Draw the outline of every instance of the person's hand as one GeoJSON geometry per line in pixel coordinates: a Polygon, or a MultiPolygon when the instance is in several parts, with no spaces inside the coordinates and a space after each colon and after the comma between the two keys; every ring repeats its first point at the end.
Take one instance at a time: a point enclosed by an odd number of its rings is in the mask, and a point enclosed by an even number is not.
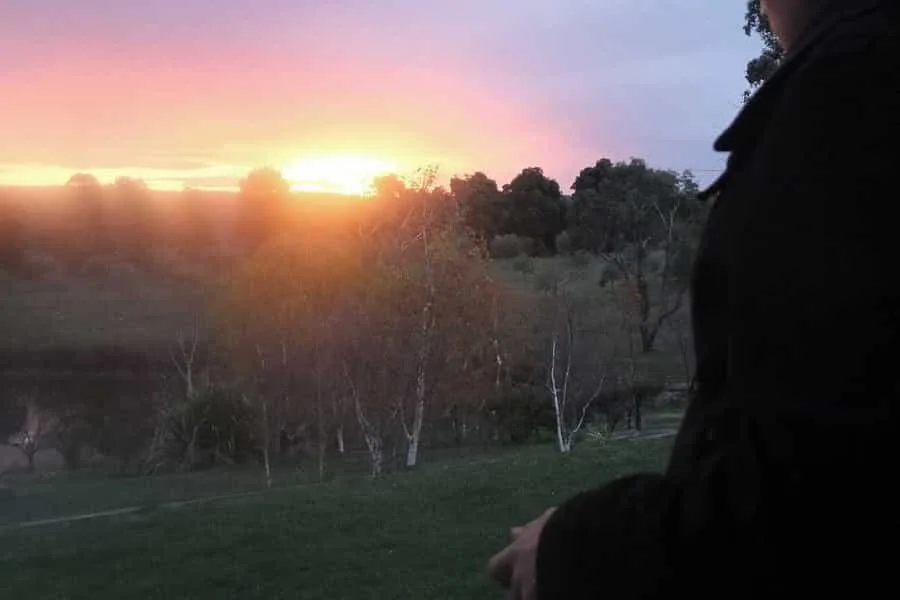
{"type": "Polygon", "coordinates": [[[488,571],[491,577],[507,589],[507,600],[537,600],[536,579],[536,562],[538,543],[543,527],[556,508],[550,508],[538,518],[523,526],[512,528],[511,533],[512,542],[504,549],[492,557],[488,564],[488,571]]]}

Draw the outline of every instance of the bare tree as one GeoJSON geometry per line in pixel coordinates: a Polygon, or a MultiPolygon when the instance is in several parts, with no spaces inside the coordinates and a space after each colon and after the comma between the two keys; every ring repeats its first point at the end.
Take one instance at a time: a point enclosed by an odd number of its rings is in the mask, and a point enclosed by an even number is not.
{"type": "Polygon", "coordinates": [[[683,371],[684,382],[688,387],[692,386],[694,378],[693,350],[690,321],[687,317],[673,319],[670,323],[670,330],[678,348],[683,371]]]}
{"type": "Polygon", "coordinates": [[[393,423],[399,427],[404,443],[404,462],[408,469],[417,466],[428,415],[441,415],[441,403],[471,373],[470,360],[472,352],[483,352],[491,340],[491,282],[483,256],[461,227],[453,200],[442,190],[433,187],[434,171],[425,169],[410,188],[397,178],[385,178],[376,182],[376,209],[358,229],[359,251],[365,265],[363,276],[355,281],[349,330],[353,331],[349,355],[354,358],[345,362],[345,377],[350,384],[355,413],[375,465],[383,456],[383,435],[393,423]]]}
{"type": "Polygon", "coordinates": [[[371,477],[377,477],[382,474],[384,466],[384,446],[383,437],[379,427],[371,421],[367,413],[358,383],[362,373],[353,373],[345,361],[343,367],[346,382],[349,388],[355,415],[363,434],[370,458],[371,477]]]}
{"type": "Polygon", "coordinates": [[[641,328],[643,323],[644,307],[643,300],[639,294],[635,292],[634,287],[626,280],[612,289],[611,301],[618,306],[618,313],[621,317],[620,324],[624,339],[625,354],[623,364],[624,373],[619,375],[620,391],[626,395],[624,410],[628,427],[640,432],[643,424],[642,413],[642,398],[637,388],[640,375],[638,356],[638,344],[635,340],[643,341],[643,332],[641,328]]]}
{"type": "Polygon", "coordinates": [[[614,164],[608,159],[602,159],[597,164],[582,171],[573,185],[573,209],[577,217],[584,247],[595,252],[605,260],[617,278],[625,280],[633,289],[638,301],[638,325],[642,353],[653,350],[659,333],[664,324],[680,310],[684,301],[694,244],[703,209],[690,200],[696,196],[697,187],[690,172],[680,174],[648,168],[644,161],[638,159],[614,164]]]}
{"type": "Polygon", "coordinates": [[[342,456],[346,454],[345,425],[346,415],[348,408],[348,400],[347,395],[337,392],[331,394],[330,404],[334,426],[334,433],[337,453],[342,456]]]}
{"type": "Polygon", "coordinates": [[[631,244],[600,254],[603,258],[617,270],[635,294],[637,326],[643,353],[652,350],[663,326],[682,308],[689,281],[684,275],[684,263],[689,249],[678,234],[680,223],[677,218],[683,211],[684,199],[680,196],[665,204],[654,199],[643,199],[635,194],[628,196],[623,211],[634,221],[631,225],[634,238],[631,244]],[[653,249],[660,255],[661,265],[656,269],[652,268],[650,258],[653,249]],[[655,226],[644,228],[636,224],[648,218],[657,222],[655,226]]]}
{"type": "Polygon", "coordinates": [[[28,471],[32,473],[35,469],[35,455],[42,449],[54,430],[57,420],[53,414],[39,407],[36,394],[28,394],[20,397],[19,401],[26,407],[26,418],[21,429],[9,437],[8,443],[21,451],[26,458],[28,471]]]}
{"type": "MultiPolygon", "coordinates": [[[[263,463],[265,476],[266,487],[270,489],[272,484],[271,463],[270,457],[272,436],[271,434],[270,413],[269,409],[270,399],[263,385],[257,385],[257,401],[260,407],[261,413],[261,419],[260,423],[261,427],[263,463]]],[[[258,342],[256,348],[257,357],[259,362],[259,371],[263,378],[269,372],[267,361],[258,342]]],[[[245,402],[248,396],[244,395],[245,402]]]]}
{"type": "Polygon", "coordinates": [[[180,331],[176,339],[175,349],[169,348],[170,358],[183,381],[185,386],[185,399],[192,400],[196,395],[196,376],[195,365],[198,345],[201,332],[200,319],[198,314],[194,313],[190,330],[187,336],[180,331]]]}
{"type": "Polygon", "coordinates": [[[582,429],[591,406],[601,396],[607,375],[607,367],[603,362],[604,358],[597,342],[598,335],[585,334],[587,328],[582,318],[587,308],[567,289],[568,279],[556,273],[546,284],[544,292],[545,334],[548,338],[548,349],[546,361],[547,387],[555,418],[557,445],[560,452],[566,454],[572,451],[578,434],[582,429]]]}

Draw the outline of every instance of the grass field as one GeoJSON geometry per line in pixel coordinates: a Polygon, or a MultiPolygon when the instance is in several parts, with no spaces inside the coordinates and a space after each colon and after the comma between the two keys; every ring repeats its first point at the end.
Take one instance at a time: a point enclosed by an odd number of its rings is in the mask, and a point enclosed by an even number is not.
{"type": "MultiPolygon", "coordinates": [[[[446,600],[502,597],[484,576],[484,561],[507,540],[509,526],[526,521],[577,491],[636,470],[661,470],[669,450],[671,440],[616,441],[603,446],[586,441],[569,458],[556,454],[550,446],[529,447],[497,455],[427,463],[414,473],[392,475],[376,481],[358,477],[273,491],[266,494],[173,509],[161,509],[132,515],[26,529],[9,529],[0,534],[0,578],[4,597],[34,600],[67,599],[254,599],[302,598],[306,600],[397,599],[446,600]]],[[[95,495],[115,495],[121,482],[109,481],[94,488],[95,495]]],[[[212,473],[195,475],[198,485],[212,473]]],[[[56,491],[64,496],[65,483],[56,491]]]]}
{"type": "MultiPolygon", "coordinates": [[[[264,489],[264,479],[261,467],[247,466],[183,473],[162,474],[153,476],[121,476],[108,466],[98,465],[74,471],[23,473],[8,473],[0,476],[0,482],[14,489],[15,497],[0,501],[0,528],[20,523],[135,507],[146,511],[165,503],[196,500],[210,497],[257,492],[264,489]]],[[[474,462],[503,459],[523,451],[520,446],[496,447],[486,450],[479,445],[457,448],[424,448],[422,454],[424,465],[474,462]]],[[[283,488],[319,483],[317,466],[313,457],[302,461],[293,460],[273,469],[273,487],[283,488]]],[[[327,480],[357,478],[368,473],[370,466],[365,451],[356,451],[342,458],[332,457],[327,464],[327,480]]],[[[642,435],[650,437],[672,433],[679,425],[683,413],[678,409],[670,411],[650,411],[645,417],[642,435]]],[[[622,429],[616,436],[628,437],[634,433],[622,429]]],[[[390,463],[386,468],[389,472],[396,467],[390,463]]]]}

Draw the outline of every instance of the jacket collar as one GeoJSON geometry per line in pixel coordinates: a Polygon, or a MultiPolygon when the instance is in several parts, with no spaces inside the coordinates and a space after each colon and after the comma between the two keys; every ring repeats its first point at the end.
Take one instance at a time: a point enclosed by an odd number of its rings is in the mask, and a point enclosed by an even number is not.
{"type": "MultiPolygon", "coordinates": [[[[716,139],[713,146],[715,151],[733,153],[738,150],[750,148],[754,145],[775,108],[792,74],[803,64],[810,53],[833,28],[843,21],[873,11],[886,0],[857,0],[850,9],[843,7],[847,4],[839,0],[829,0],[810,24],[789,53],[785,55],[776,71],[760,87],[749,99],[730,125],[716,139]]],[[[699,200],[706,200],[718,194],[730,174],[734,155],[731,155],[725,170],[712,184],[698,194],[699,200]]]]}

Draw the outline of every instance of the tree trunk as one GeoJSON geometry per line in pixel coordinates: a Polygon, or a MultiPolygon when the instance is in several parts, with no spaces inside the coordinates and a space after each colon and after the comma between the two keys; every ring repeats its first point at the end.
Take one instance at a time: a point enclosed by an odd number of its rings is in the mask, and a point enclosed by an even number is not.
{"type": "MultiPolygon", "coordinates": [[[[412,428],[407,432],[407,439],[406,468],[413,468],[417,465],[418,452],[424,419],[426,390],[426,363],[430,350],[430,341],[429,337],[431,333],[428,324],[422,327],[425,338],[422,350],[420,351],[416,382],[416,400],[412,428]]],[[[430,314],[430,304],[426,309],[426,314],[430,314]]]]}
{"type": "Polygon", "coordinates": [[[318,453],[318,473],[320,481],[324,481],[326,472],[327,439],[323,434],[320,438],[318,453]]]}
{"type": "Polygon", "coordinates": [[[354,407],[358,422],[362,430],[367,447],[369,451],[371,466],[371,474],[373,478],[381,475],[383,471],[383,443],[381,437],[366,417],[358,395],[354,391],[354,407]]]}
{"type": "Polygon", "coordinates": [[[632,413],[634,428],[637,432],[641,432],[643,424],[641,408],[641,399],[638,394],[632,392],[632,413]]]}
{"type": "Polygon", "coordinates": [[[654,327],[650,320],[650,316],[651,304],[649,296],[649,289],[644,270],[644,263],[646,255],[646,250],[642,245],[638,247],[638,253],[636,259],[636,268],[635,279],[638,307],[638,328],[640,332],[642,352],[647,353],[651,352],[654,348],[654,344],[658,328],[654,327]]]}
{"type": "Polygon", "coordinates": [[[336,436],[337,450],[340,456],[345,456],[345,446],[344,431],[343,424],[339,423],[336,429],[336,436]]]}
{"type": "Polygon", "coordinates": [[[263,400],[262,407],[262,415],[263,421],[262,425],[263,431],[263,456],[266,488],[270,489],[272,485],[272,481],[270,457],[270,431],[268,415],[268,403],[263,400]]]}
{"type": "Polygon", "coordinates": [[[659,327],[657,326],[645,323],[641,323],[639,327],[641,342],[641,353],[651,353],[655,348],[655,342],[658,335],[659,327]]]}
{"type": "Polygon", "coordinates": [[[417,464],[418,453],[424,419],[425,400],[423,395],[417,398],[415,409],[413,424],[408,436],[408,443],[406,457],[406,468],[414,468],[417,464]]]}
{"type": "Polygon", "coordinates": [[[277,460],[283,456],[282,433],[284,428],[283,419],[277,419],[277,421],[271,429],[275,433],[271,437],[272,455],[277,460]]]}
{"type": "Polygon", "coordinates": [[[457,447],[462,446],[465,436],[465,431],[464,424],[457,406],[454,405],[450,411],[451,428],[454,438],[454,442],[457,447]]]}
{"type": "Polygon", "coordinates": [[[370,452],[371,466],[371,474],[373,478],[378,477],[383,473],[383,449],[381,439],[374,435],[366,434],[365,439],[370,452]]]}
{"type": "Polygon", "coordinates": [[[188,470],[191,470],[196,467],[198,461],[197,458],[197,441],[200,425],[193,426],[191,437],[188,443],[188,446],[186,450],[186,455],[185,462],[188,470]]]}
{"type": "Polygon", "coordinates": [[[61,452],[66,470],[76,470],[79,468],[82,449],[80,444],[71,443],[61,446],[61,452]]]}
{"type": "Polygon", "coordinates": [[[265,484],[267,489],[270,489],[272,485],[271,467],[270,460],[270,454],[268,444],[266,443],[263,448],[264,471],[265,477],[265,484]]]}
{"type": "Polygon", "coordinates": [[[316,369],[315,378],[315,400],[318,449],[318,472],[320,481],[324,480],[325,476],[325,467],[326,457],[329,435],[326,419],[326,415],[322,390],[322,376],[316,369]]]}
{"type": "Polygon", "coordinates": [[[560,399],[560,387],[556,375],[557,352],[558,346],[557,338],[554,336],[551,346],[550,367],[550,390],[552,399],[555,418],[557,443],[561,453],[567,453],[564,434],[565,425],[564,422],[564,399],[560,399]]]}
{"type": "Polygon", "coordinates": [[[423,227],[422,234],[424,249],[426,292],[426,297],[422,312],[421,334],[422,338],[418,356],[418,363],[416,377],[416,401],[413,422],[411,430],[407,432],[407,439],[406,468],[414,468],[417,464],[419,447],[424,419],[426,392],[426,371],[430,356],[434,323],[433,304],[435,297],[435,291],[430,263],[429,246],[427,229],[423,227]]]}
{"type": "Polygon", "coordinates": [[[338,452],[340,456],[344,456],[346,451],[345,445],[344,426],[344,422],[346,410],[346,398],[335,395],[331,399],[331,405],[332,415],[334,419],[335,427],[335,439],[338,452]]]}

